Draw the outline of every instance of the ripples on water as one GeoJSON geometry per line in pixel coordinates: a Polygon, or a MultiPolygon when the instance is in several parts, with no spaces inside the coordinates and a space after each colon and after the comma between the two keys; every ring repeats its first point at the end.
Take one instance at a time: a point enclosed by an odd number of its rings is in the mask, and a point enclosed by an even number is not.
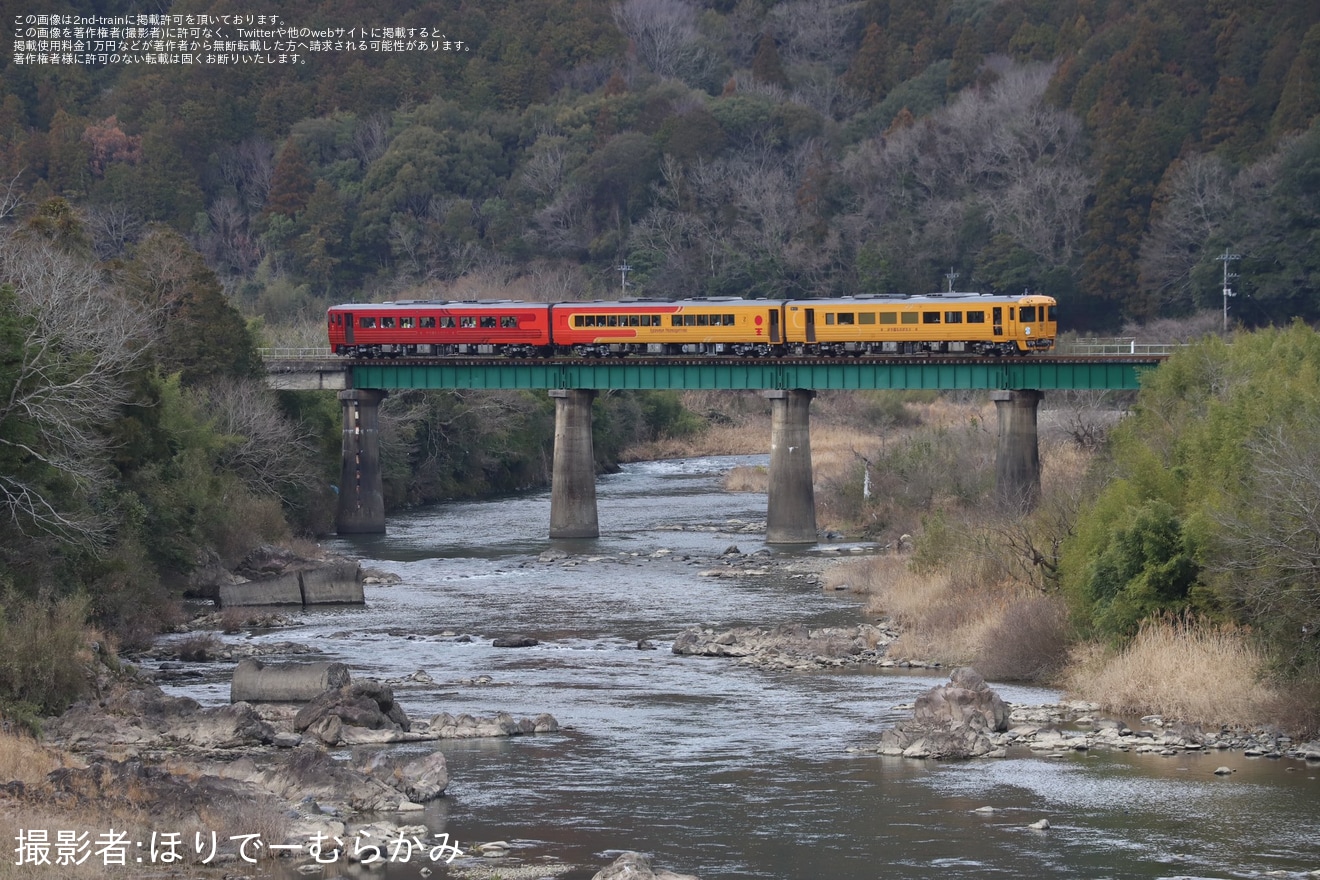
{"type": "MultiPolygon", "coordinates": [[[[763,533],[742,534],[742,525],[765,520],[765,496],[724,494],[718,478],[732,464],[765,462],[757,458],[645,463],[599,480],[599,541],[550,542],[548,494],[437,506],[391,519],[388,535],[337,540],[334,546],[402,579],[392,587],[368,587],[366,608],[320,608],[300,615],[303,626],[250,637],[313,643],[361,677],[398,678],[424,669],[438,685],[396,689],[410,716],[424,720],[437,712],[553,714],[566,729],[558,735],[442,743],[453,779],[446,798],[428,808],[427,824],[466,841],[508,839],[530,858],[548,854],[598,868],[622,848],[652,852],[657,865],[712,878],[816,878],[1143,877],[1247,877],[1320,868],[1320,792],[1316,768],[1219,755],[1166,758],[1118,753],[941,764],[848,753],[909,713],[894,709],[945,678],[941,673],[765,673],[717,660],[674,657],[668,642],[687,625],[852,624],[859,616],[856,598],[827,595],[805,580],[777,576],[736,580],[697,577],[731,543],[747,554],[764,549],[763,533]],[[490,638],[530,634],[543,643],[528,649],[493,649],[490,638]],[[552,545],[593,561],[545,564],[535,558],[552,545]],[[1223,762],[1240,769],[1228,780],[1211,774],[1223,762]],[[1026,828],[1044,816],[1054,825],[1047,833],[1026,828]],[[650,639],[660,650],[637,650],[639,639],[650,639]],[[461,684],[482,675],[493,679],[486,686],[461,684]]],[[[212,704],[227,699],[228,679],[175,689],[212,704]]],[[[998,686],[1011,702],[1052,702],[1054,692],[998,686]]],[[[390,879],[417,875],[391,865],[390,879]]]]}

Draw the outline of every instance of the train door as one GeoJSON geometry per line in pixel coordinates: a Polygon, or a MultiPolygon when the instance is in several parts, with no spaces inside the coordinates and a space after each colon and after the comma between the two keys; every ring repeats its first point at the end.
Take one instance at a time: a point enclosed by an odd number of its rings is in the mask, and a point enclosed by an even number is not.
{"type": "Polygon", "coordinates": [[[343,315],[345,330],[345,334],[346,342],[351,345],[355,343],[354,334],[354,326],[355,322],[353,313],[350,312],[343,315]]]}
{"type": "Polygon", "coordinates": [[[778,344],[781,342],[780,333],[780,310],[777,308],[772,308],[769,313],[770,330],[769,331],[769,340],[771,344],[778,344]]]}
{"type": "Polygon", "coordinates": [[[806,342],[811,343],[816,343],[816,330],[814,308],[805,308],[805,324],[806,342]]]}
{"type": "Polygon", "coordinates": [[[1004,334],[1003,315],[1003,307],[996,306],[992,308],[992,315],[993,335],[996,340],[1001,340],[1004,334]]]}

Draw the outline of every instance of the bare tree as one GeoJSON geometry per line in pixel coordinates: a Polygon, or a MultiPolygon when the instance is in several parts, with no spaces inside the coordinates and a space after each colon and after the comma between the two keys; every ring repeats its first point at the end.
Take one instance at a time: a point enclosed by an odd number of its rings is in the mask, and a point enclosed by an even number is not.
{"type": "Polygon", "coordinates": [[[257,136],[253,136],[222,152],[219,158],[222,177],[235,188],[242,198],[248,211],[254,213],[261,210],[268,198],[275,165],[275,148],[269,141],[257,136]]]}
{"type": "Polygon", "coordinates": [[[1234,206],[1231,174],[1222,159],[1210,154],[1201,154],[1177,163],[1164,185],[1164,198],[1155,213],[1150,233],[1143,238],[1139,264],[1142,285],[1157,296],[1160,302],[1188,308],[1195,304],[1195,290],[1192,278],[1193,269],[1212,256],[1207,250],[1207,244],[1218,232],[1234,206]]]}
{"type": "Polygon", "coordinates": [[[20,184],[22,175],[26,169],[22,169],[6,182],[0,185],[0,223],[16,212],[23,203],[23,194],[20,184]]]}
{"type": "Polygon", "coordinates": [[[90,236],[94,253],[102,261],[124,254],[128,246],[137,240],[145,226],[142,219],[123,203],[117,202],[105,205],[93,206],[86,210],[83,223],[90,236]]]}
{"type": "Polygon", "coordinates": [[[698,42],[697,6],[684,0],[624,0],[613,7],[613,14],[616,25],[630,40],[640,61],[659,76],[699,80],[719,62],[698,42]]]}
{"type": "Polygon", "coordinates": [[[385,153],[390,143],[390,119],[388,113],[378,112],[358,121],[353,133],[352,150],[354,156],[364,168],[385,153]]]}
{"type": "Polygon", "coordinates": [[[1277,654],[1299,664],[1320,655],[1320,544],[1320,417],[1308,412],[1291,425],[1270,427],[1247,446],[1250,471],[1242,488],[1215,516],[1219,528],[1213,544],[1211,570],[1225,577],[1228,592],[1252,622],[1270,628],[1277,654]]]}
{"type": "Polygon", "coordinates": [[[220,380],[199,388],[200,401],[218,433],[224,437],[225,443],[217,457],[217,464],[237,475],[253,494],[282,496],[319,487],[322,481],[316,468],[314,440],[308,431],[283,416],[276,405],[272,393],[260,382],[248,380],[220,380]]]}
{"type": "Polygon", "coordinates": [[[22,535],[42,534],[94,549],[107,534],[108,522],[76,497],[97,498],[109,483],[106,425],[118,415],[118,408],[130,398],[124,376],[140,364],[152,324],[138,308],[109,289],[89,260],[63,252],[44,240],[10,236],[0,239],[0,285],[12,292],[12,313],[5,316],[6,334],[15,344],[7,357],[0,387],[0,447],[14,466],[0,471],[0,515],[22,535]]]}

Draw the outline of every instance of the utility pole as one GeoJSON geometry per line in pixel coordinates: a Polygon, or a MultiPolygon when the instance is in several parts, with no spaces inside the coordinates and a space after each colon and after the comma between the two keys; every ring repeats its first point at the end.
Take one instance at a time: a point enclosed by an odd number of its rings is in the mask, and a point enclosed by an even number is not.
{"type": "Polygon", "coordinates": [[[617,269],[621,274],[621,297],[626,295],[626,291],[627,283],[626,279],[627,273],[631,271],[632,267],[626,263],[626,261],[618,265],[617,269]]]}
{"type": "Polygon", "coordinates": [[[1229,271],[1230,263],[1241,260],[1241,254],[1231,254],[1226,247],[1224,253],[1215,258],[1223,263],[1223,280],[1222,284],[1223,298],[1223,329],[1226,334],[1228,327],[1228,313],[1229,309],[1228,302],[1229,298],[1236,295],[1230,288],[1230,280],[1240,276],[1229,271]]]}
{"type": "Polygon", "coordinates": [[[952,266],[949,272],[945,275],[948,285],[948,292],[952,293],[954,289],[954,282],[960,273],[954,272],[952,266]]]}

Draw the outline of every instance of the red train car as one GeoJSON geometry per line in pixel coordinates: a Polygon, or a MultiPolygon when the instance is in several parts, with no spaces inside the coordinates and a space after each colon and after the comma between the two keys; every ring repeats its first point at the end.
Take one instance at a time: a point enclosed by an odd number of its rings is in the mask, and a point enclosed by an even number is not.
{"type": "Polygon", "coordinates": [[[327,313],[329,341],[333,354],[365,358],[411,356],[476,355],[535,356],[550,352],[550,306],[546,304],[492,300],[471,302],[435,301],[403,301],[372,304],[345,304],[331,307],[327,313]]]}

